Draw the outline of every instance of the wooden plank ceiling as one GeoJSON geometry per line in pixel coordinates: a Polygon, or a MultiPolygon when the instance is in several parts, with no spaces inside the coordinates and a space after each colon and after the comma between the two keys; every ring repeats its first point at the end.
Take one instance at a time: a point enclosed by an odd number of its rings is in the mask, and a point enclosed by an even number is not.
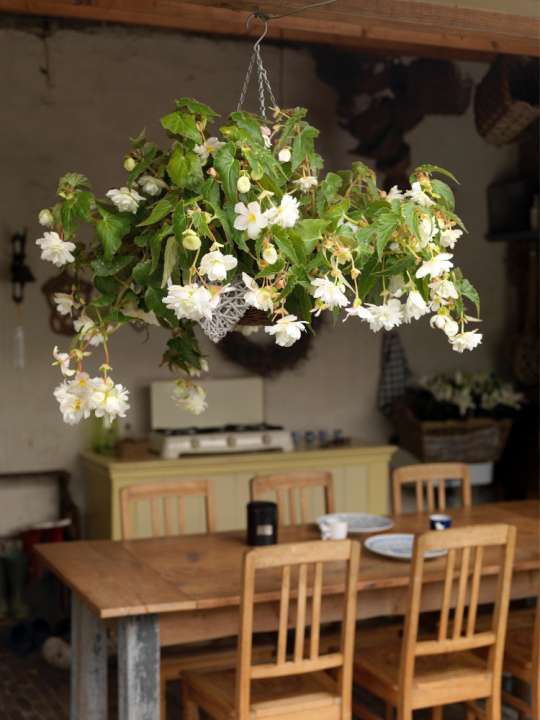
{"type": "MultiPolygon", "coordinates": [[[[409,0],[337,0],[334,4],[305,11],[300,15],[292,15],[271,22],[269,36],[285,40],[320,43],[411,54],[447,55],[454,57],[491,56],[498,53],[539,55],[540,23],[538,17],[524,12],[517,14],[513,1],[483,0],[481,10],[445,4],[440,0],[435,3],[409,0]],[[492,10],[494,6],[507,8],[507,12],[492,10]]],[[[188,2],[173,0],[0,0],[0,11],[5,12],[83,20],[158,26],[202,33],[246,37],[246,19],[256,6],[269,14],[279,14],[297,9],[307,4],[309,0],[293,0],[289,2],[274,0],[195,0],[188,2]]]]}

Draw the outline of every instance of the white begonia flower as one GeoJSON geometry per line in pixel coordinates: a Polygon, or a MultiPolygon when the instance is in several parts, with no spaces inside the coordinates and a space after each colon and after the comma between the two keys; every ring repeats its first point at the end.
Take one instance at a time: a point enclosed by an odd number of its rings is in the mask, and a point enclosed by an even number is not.
{"type": "Polygon", "coordinates": [[[143,192],[151,196],[157,196],[167,187],[165,182],[163,180],[154,177],[150,175],[144,175],[139,178],[138,183],[141,187],[143,192]]]}
{"type": "Polygon", "coordinates": [[[429,312],[429,307],[418,290],[412,290],[408,295],[404,310],[404,318],[405,322],[410,322],[411,319],[417,320],[424,315],[429,312]]]}
{"type": "Polygon", "coordinates": [[[209,366],[208,361],[204,358],[200,358],[200,367],[196,369],[193,365],[188,369],[188,373],[190,377],[200,377],[203,372],[209,372],[209,366]]]}
{"type": "Polygon", "coordinates": [[[254,201],[247,204],[242,202],[236,203],[234,209],[236,216],[234,223],[234,228],[238,230],[245,230],[250,239],[256,239],[260,234],[263,229],[267,227],[268,221],[266,215],[262,213],[258,202],[254,201]]]}
{"type": "Polygon", "coordinates": [[[438,314],[433,316],[430,320],[430,326],[441,330],[450,338],[454,336],[458,333],[459,329],[459,325],[451,316],[444,314],[438,314]]]}
{"type": "Polygon", "coordinates": [[[71,242],[63,240],[57,232],[45,232],[43,237],[37,239],[36,243],[41,249],[41,259],[52,263],[57,267],[61,267],[68,263],[74,262],[75,258],[73,254],[76,248],[75,244],[71,242]]]}
{"type": "Polygon", "coordinates": [[[262,256],[265,261],[270,265],[274,265],[278,259],[278,254],[276,249],[274,245],[269,243],[263,247],[262,256]]]}
{"type": "Polygon", "coordinates": [[[402,275],[393,275],[390,279],[388,287],[389,292],[392,297],[399,298],[403,295],[404,291],[404,281],[402,275]]]}
{"type": "Polygon", "coordinates": [[[176,404],[195,415],[199,415],[207,409],[206,392],[200,385],[195,384],[188,380],[182,380],[177,382],[172,396],[176,404]]]}
{"type": "MultiPolygon", "coordinates": [[[[95,322],[84,313],[80,317],[73,321],[73,325],[76,332],[92,346],[97,346],[103,343],[104,339],[104,335],[101,329],[97,326],[95,322]]],[[[107,330],[111,329],[110,325],[107,330]]]]}
{"type": "Polygon", "coordinates": [[[79,372],[72,380],[61,383],[54,391],[54,396],[58,403],[65,423],[73,425],[90,416],[91,410],[89,403],[89,377],[87,373],[79,372]]]}
{"type": "Polygon", "coordinates": [[[397,185],[393,185],[386,195],[386,199],[389,203],[395,200],[403,200],[404,196],[403,192],[399,189],[397,185]]]}
{"type": "Polygon", "coordinates": [[[56,310],[60,315],[64,316],[71,315],[74,308],[76,304],[74,299],[71,294],[63,293],[60,292],[53,295],[53,300],[56,306],[56,310]]]}
{"type": "Polygon", "coordinates": [[[458,299],[458,292],[453,282],[447,279],[436,277],[429,283],[430,293],[431,297],[435,305],[446,305],[449,299],[458,299]]]}
{"type": "Polygon", "coordinates": [[[461,416],[465,416],[469,410],[474,408],[475,404],[472,398],[470,388],[462,388],[454,391],[452,395],[452,401],[458,408],[461,416]]]}
{"type": "Polygon", "coordinates": [[[369,322],[373,321],[373,316],[370,310],[365,306],[359,303],[359,301],[355,301],[352,307],[345,308],[347,314],[344,320],[344,322],[350,317],[354,316],[369,322]]]}
{"type": "Polygon", "coordinates": [[[271,288],[264,287],[260,288],[254,278],[251,278],[247,273],[242,273],[242,278],[245,285],[248,289],[244,296],[246,304],[260,310],[267,312],[271,312],[273,309],[273,299],[274,293],[271,288]]]}
{"type": "Polygon", "coordinates": [[[370,312],[358,316],[368,322],[371,330],[377,332],[384,328],[386,330],[390,330],[400,325],[403,321],[403,309],[399,299],[391,299],[379,306],[372,304],[366,305],[366,309],[370,312]]]}
{"type": "Polygon", "coordinates": [[[263,140],[264,145],[267,149],[271,147],[271,129],[266,126],[261,126],[260,130],[263,140]]]}
{"type": "Polygon", "coordinates": [[[178,319],[186,319],[194,321],[199,321],[204,318],[210,319],[215,308],[219,305],[220,299],[219,293],[212,294],[205,286],[200,286],[196,283],[185,285],[169,285],[168,290],[168,294],[163,300],[164,305],[174,311],[178,319]]]}
{"type": "Polygon", "coordinates": [[[70,368],[70,355],[67,353],[63,353],[59,352],[58,346],[54,346],[53,351],[53,356],[55,360],[54,365],[58,365],[60,369],[63,376],[67,377],[71,377],[75,374],[75,370],[70,368]]]}
{"type": "Polygon", "coordinates": [[[291,195],[284,194],[278,207],[273,207],[266,211],[265,216],[267,218],[270,225],[278,225],[283,228],[289,228],[294,227],[298,220],[300,215],[299,210],[299,201],[291,195]]]}
{"type": "Polygon", "coordinates": [[[237,190],[241,193],[248,193],[251,188],[251,183],[250,179],[247,175],[243,175],[238,178],[237,184],[237,190]]]}
{"type": "Polygon", "coordinates": [[[323,302],[330,311],[339,307],[347,307],[350,303],[345,294],[345,285],[341,282],[338,283],[326,277],[317,279],[310,281],[313,288],[312,295],[317,299],[323,302]]]}
{"type": "Polygon", "coordinates": [[[38,223],[44,227],[48,228],[52,227],[54,220],[53,215],[49,209],[43,209],[39,212],[38,219],[38,223]]]}
{"type": "Polygon", "coordinates": [[[478,346],[482,341],[483,335],[476,330],[463,332],[457,334],[450,338],[450,342],[454,351],[462,353],[466,350],[472,350],[478,346]]]}
{"type": "Polygon", "coordinates": [[[118,417],[124,418],[129,407],[128,400],[129,392],[120,384],[115,384],[111,377],[95,377],[90,380],[89,399],[89,404],[96,417],[103,417],[108,424],[118,417]]]}
{"type": "Polygon", "coordinates": [[[450,259],[454,256],[449,253],[440,253],[429,260],[423,262],[416,272],[416,278],[421,278],[426,276],[437,277],[450,270],[454,266],[450,259]]]}
{"type": "Polygon", "coordinates": [[[286,148],[281,149],[278,154],[278,158],[280,162],[285,163],[290,162],[292,156],[290,148],[286,147],[286,148]]]}
{"type": "Polygon", "coordinates": [[[202,257],[199,268],[200,273],[207,276],[211,282],[220,282],[226,279],[227,272],[235,268],[238,263],[237,259],[232,255],[224,255],[220,250],[216,250],[207,253],[202,257]]]}
{"type": "Polygon", "coordinates": [[[459,238],[463,235],[463,231],[459,229],[446,229],[441,231],[440,242],[442,246],[450,249],[454,249],[456,243],[459,238]]]}
{"type": "Polygon", "coordinates": [[[426,247],[433,238],[438,231],[432,218],[428,216],[424,215],[420,221],[418,227],[420,238],[420,247],[422,248],[426,247]]]}
{"type": "Polygon", "coordinates": [[[302,332],[306,330],[305,325],[305,321],[299,321],[295,315],[288,315],[278,320],[273,326],[265,326],[265,332],[270,335],[275,336],[276,344],[282,347],[289,347],[299,340],[302,332]]]}
{"type": "Polygon", "coordinates": [[[434,202],[423,190],[420,182],[413,182],[410,190],[406,191],[403,196],[410,198],[417,204],[423,207],[429,207],[435,204],[434,202]]]}
{"type": "Polygon", "coordinates": [[[210,137],[202,144],[198,144],[194,146],[194,151],[199,157],[203,165],[208,161],[209,156],[214,154],[221,148],[226,144],[221,141],[216,137],[210,137]]]}
{"type": "Polygon", "coordinates": [[[318,179],[314,176],[304,176],[294,181],[294,183],[298,185],[301,191],[305,193],[309,192],[310,190],[318,185],[318,179]]]}
{"type": "Polygon", "coordinates": [[[136,190],[125,187],[121,187],[120,189],[112,189],[107,192],[106,195],[118,209],[121,212],[128,212],[135,214],[138,210],[140,203],[144,202],[144,199],[136,190]]]}

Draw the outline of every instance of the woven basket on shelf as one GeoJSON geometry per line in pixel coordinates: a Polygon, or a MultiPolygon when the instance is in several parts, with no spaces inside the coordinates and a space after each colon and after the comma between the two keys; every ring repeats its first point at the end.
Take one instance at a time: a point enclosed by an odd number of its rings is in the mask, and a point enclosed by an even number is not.
{"type": "Polygon", "coordinates": [[[536,60],[517,57],[500,56],[494,62],[485,76],[477,87],[474,101],[476,125],[479,133],[488,143],[499,146],[516,141],[529,125],[540,116],[538,81],[538,64],[536,60]]]}
{"type": "Polygon", "coordinates": [[[424,462],[468,462],[472,463],[489,462],[497,462],[504,448],[513,422],[508,419],[499,420],[488,418],[474,418],[462,420],[428,421],[421,421],[416,418],[410,408],[401,405],[395,409],[394,419],[399,437],[399,445],[407,450],[424,462]]]}

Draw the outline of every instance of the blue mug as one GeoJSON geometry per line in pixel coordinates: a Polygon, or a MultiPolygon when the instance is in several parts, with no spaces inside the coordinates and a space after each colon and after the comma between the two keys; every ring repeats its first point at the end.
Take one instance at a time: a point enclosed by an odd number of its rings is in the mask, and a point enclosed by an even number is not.
{"type": "Polygon", "coordinates": [[[432,530],[444,530],[449,529],[452,525],[452,519],[450,516],[443,514],[434,514],[430,516],[430,525],[432,530]]]}

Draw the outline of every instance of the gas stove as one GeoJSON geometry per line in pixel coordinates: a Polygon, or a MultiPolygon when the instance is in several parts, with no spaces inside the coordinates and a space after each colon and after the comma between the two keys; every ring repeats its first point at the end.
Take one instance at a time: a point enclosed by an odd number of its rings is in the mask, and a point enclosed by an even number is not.
{"type": "Polygon", "coordinates": [[[152,431],[150,435],[150,450],[165,459],[173,459],[188,455],[223,454],[272,451],[293,451],[292,435],[281,426],[271,425],[263,421],[263,383],[258,377],[226,380],[212,380],[201,383],[208,394],[208,410],[199,416],[193,416],[175,405],[171,399],[174,383],[156,382],[151,385],[151,401],[152,431]]]}
{"type": "Polygon", "coordinates": [[[165,459],[174,459],[181,456],[226,453],[237,453],[271,451],[289,451],[293,449],[291,433],[286,431],[281,427],[262,423],[250,425],[231,425],[220,427],[205,428],[159,429],[150,434],[150,450],[158,454],[165,459]]]}

